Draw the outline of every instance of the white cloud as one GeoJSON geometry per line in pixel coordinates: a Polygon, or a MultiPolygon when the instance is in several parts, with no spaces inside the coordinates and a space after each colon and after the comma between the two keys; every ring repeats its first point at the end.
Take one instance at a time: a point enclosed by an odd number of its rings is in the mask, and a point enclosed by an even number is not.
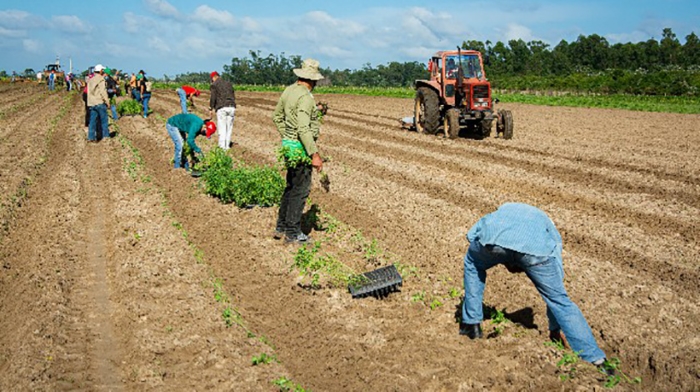
{"type": "Polygon", "coordinates": [[[164,52],[166,53],[171,51],[171,49],[167,42],[166,42],[162,39],[159,37],[152,37],[148,39],[147,44],[148,48],[152,49],[159,52],[164,52]]]}
{"type": "Polygon", "coordinates": [[[26,31],[22,30],[7,29],[3,27],[0,27],[0,35],[1,37],[14,38],[18,38],[26,35],[26,31]]]}
{"type": "Polygon", "coordinates": [[[259,23],[254,19],[249,17],[245,17],[241,19],[240,24],[243,29],[243,30],[251,32],[258,32],[262,30],[261,27],[260,23],[259,23]]]}
{"type": "Polygon", "coordinates": [[[91,31],[92,27],[84,22],[78,17],[74,15],[56,15],[51,17],[51,23],[52,27],[60,31],[71,33],[86,33],[91,31]]]}
{"type": "Polygon", "coordinates": [[[24,39],[22,42],[25,51],[33,53],[40,53],[42,48],[42,44],[38,41],[31,39],[24,39]]]}
{"type": "Polygon", "coordinates": [[[30,13],[24,11],[16,10],[4,10],[0,12],[0,27],[13,28],[17,28],[21,29],[36,26],[38,19],[30,13]]]}
{"type": "Polygon", "coordinates": [[[305,22],[320,30],[336,36],[345,36],[352,37],[363,33],[367,30],[363,25],[349,20],[343,20],[335,18],[323,11],[313,11],[308,13],[305,22]]]}
{"type": "Polygon", "coordinates": [[[529,28],[515,23],[511,23],[506,26],[505,30],[500,31],[501,35],[501,40],[505,43],[510,40],[516,40],[521,39],[526,42],[532,41],[537,39],[529,28]]]}
{"type": "Polygon", "coordinates": [[[645,41],[651,38],[651,37],[648,33],[639,31],[635,31],[630,33],[612,34],[606,34],[605,37],[609,42],[610,44],[623,43],[634,42],[638,42],[645,41]]]}
{"type": "Polygon", "coordinates": [[[204,26],[213,30],[220,29],[232,29],[235,25],[235,19],[231,13],[225,10],[218,10],[205,5],[201,5],[195,9],[192,18],[204,26]]]}
{"type": "Polygon", "coordinates": [[[144,0],[146,7],[152,12],[157,15],[168,18],[178,18],[180,15],[179,11],[172,5],[168,2],[164,0],[144,0]]]}

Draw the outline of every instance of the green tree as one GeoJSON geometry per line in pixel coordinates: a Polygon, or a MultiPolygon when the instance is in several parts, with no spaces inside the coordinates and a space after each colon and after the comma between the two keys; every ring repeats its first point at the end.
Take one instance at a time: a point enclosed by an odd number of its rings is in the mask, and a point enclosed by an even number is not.
{"type": "Polygon", "coordinates": [[[676,65],[680,63],[679,59],[681,52],[681,45],[676,36],[673,32],[671,28],[663,28],[662,38],[660,42],[660,50],[662,65],[668,64],[672,65],[676,65]]]}

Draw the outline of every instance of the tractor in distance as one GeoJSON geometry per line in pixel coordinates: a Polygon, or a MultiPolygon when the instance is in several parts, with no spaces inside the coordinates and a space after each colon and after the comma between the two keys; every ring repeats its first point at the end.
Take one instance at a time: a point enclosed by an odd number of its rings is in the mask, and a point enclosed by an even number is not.
{"type": "Polygon", "coordinates": [[[495,119],[497,136],[506,139],[513,138],[513,117],[509,110],[494,110],[494,106],[498,99],[492,97],[491,85],[484,72],[484,61],[480,52],[472,50],[464,50],[458,49],[450,51],[440,51],[434,54],[428,62],[429,80],[416,80],[415,85],[416,91],[413,124],[418,133],[435,134],[439,132],[441,125],[446,137],[453,139],[461,135],[470,135],[481,139],[491,136],[493,122],[495,119]]]}
{"type": "Polygon", "coordinates": [[[63,86],[65,81],[65,73],[61,68],[59,64],[55,63],[56,64],[48,64],[43,72],[43,76],[48,82],[48,77],[52,70],[55,74],[55,82],[56,86],[63,86]]]}

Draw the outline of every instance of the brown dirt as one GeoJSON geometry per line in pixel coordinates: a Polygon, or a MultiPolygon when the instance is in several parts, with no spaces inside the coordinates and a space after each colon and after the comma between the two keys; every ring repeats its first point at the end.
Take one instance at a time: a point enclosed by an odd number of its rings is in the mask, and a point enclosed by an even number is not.
{"type": "MultiPolygon", "coordinates": [[[[41,390],[273,390],[272,380],[285,376],[311,390],[501,390],[602,389],[602,377],[583,363],[575,380],[560,382],[557,371],[558,352],[544,345],[547,332],[544,305],[527,278],[496,268],[490,274],[484,303],[506,311],[511,321],[501,335],[473,342],[458,336],[454,315],[460,301],[447,293],[461,286],[466,231],[481,216],[506,201],[525,201],[547,211],[563,234],[568,292],[585,314],[604,352],[621,359],[625,372],[643,379],[641,385],[622,385],[621,389],[700,389],[699,293],[700,153],[699,116],[608,110],[506,105],[515,115],[515,139],[451,140],[401,131],[397,119],[412,111],[411,100],[330,95],[316,98],[330,103],[319,144],[323,153],[332,158],[324,167],[332,180],[331,193],[315,184],[310,198],[325,211],[379,244],[396,261],[415,268],[400,291],[383,300],[353,300],[343,288],[304,289],[296,272],[289,270],[295,250],[270,238],[276,209],[237,209],[204,195],[194,179],[169,169],[173,146],[164,128],[164,119],[180,111],[176,93],[158,90],[151,101],[157,116],[119,119],[120,138],[96,144],[86,144],[79,95],[47,94],[41,89],[2,86],[3,96],[36,96],[43,109],[26,108],[0,118],[0,153],[7,157],[3,174],[0,217],[7,223],[0,242],[0,390],[22,389],[41,390]],[[226,328],[221,315],[227,304],[214,300],[214,281],[226,291],[242,322],[226,328]],[[276,355],[280,362],[252,367],[251,358],[264,352],[276,355]],[[432,310],[427,304],[436,298],[443,304],[432,310]],[[143,165],[133,155],[129,143],[141,154],[143,165]],[[63,104],[70,109],[64,117],[57,117],[63,104]],[[423,292],[427,301],[413,301],[414,295],[423,292]]],[[[278,94],[237,92],[239,105],[234,126],[234,155],[249,162],[273,164],[279,138],[270,119],[278,94]]],[[[349,242],[330,245],[341,260],[359,270],[372,267],[349,242]]],[[[199,109],[207,107],[208,94],[195,99],[199,109]]],[[[215,137],[201,143],[205,151],[216,146],[215,137]]],[[[329,233],[311,232],[316,238],[327,239],[329,233]]],[[[0,108],[11,107],[2,97],[0,108]]]]}

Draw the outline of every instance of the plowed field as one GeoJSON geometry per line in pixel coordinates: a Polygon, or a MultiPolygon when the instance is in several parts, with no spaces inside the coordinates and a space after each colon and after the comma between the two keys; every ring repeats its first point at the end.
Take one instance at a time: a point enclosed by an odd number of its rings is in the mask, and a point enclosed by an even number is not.
{"type": "MultiPolygon", "coordinates": [[[[26,84],[20,86],[0,85],[0,222],[0,390],[278,390],[272,382],[283,377],[313,391],[566,390],[602,389],[603,378],[591,364],[579,363],[574,379],[561,381],[557,363],[563,354],[548,345],[545,306],[526,277],[498,267],[489,271],[484,304],[504,311],[508,320],[498,334],[488,319],[483,323],[488,338],[473,342],[459,335],[455,316],[462,293],[462,259],[468,245],[464,234],[480,217],[508,201],[526,202],[547,211],[563,235],[566,288],[586,317],[605,353],[621,360],[624,373],[642,378],[641,384],[619,384],[618,389],[700,390],[700,244],[700,116],[504,104],[514,113],[514,139],[452,140],[400,130],[397,119],[411,114],[412,100],[334,95],[316,96],[330,104],[319,143],[322,153],[331,158],[323,167],[332,180],[329,193],[315,181],[310,200],[353,236],[345,241],[329,242],[326,249],[355,270],[368,270],[393,261],[401,264],[405,282],[401,290],[384,299],[352,299],[343,287],[310,288],[291,266],[297,248],[272,239],[276,208],[238,209],[205,195],[196,179],[171,169],[172,146],[163,121],[181,110],[175,91],[156,91],[150,103],[156,113],[148,118],[126,117],[117,121],[115,138],[88,145],[80,96],[26,84]],[[264,353],[277,359],[267,364],[251,364],[264,353]]],[[[270,118],[279,93],[239,93],[231,155],[252,164],[274,164],[279,138],[270,118]]],[[[216,136],[198,142],[206,152],[216,145],[216,136]]],[[[199,109],[208,107],[208,93],[194,99],[199,109]]],[[[328,231],[312,230],[312,238],[330,239],[328,231]]]]}

